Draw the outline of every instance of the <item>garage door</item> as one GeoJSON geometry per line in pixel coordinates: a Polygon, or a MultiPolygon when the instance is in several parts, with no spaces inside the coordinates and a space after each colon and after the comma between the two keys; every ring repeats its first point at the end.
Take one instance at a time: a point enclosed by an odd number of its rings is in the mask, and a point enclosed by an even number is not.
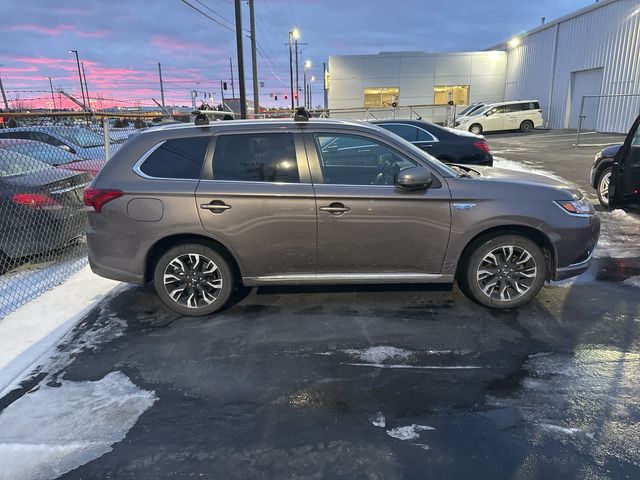
{"type": "MultiPolygon", "coordinates": [[[[571,99],[569,128],[578,128],[582,97],[586,95],[600,95],[601,91],[603,72],[603,68],[598,68],[586,70],[571,72],[571,99]]],[[[585,98],[583,113],[584,117],[582,127],[584,129],[595,129],[599,107],[600,99],[596,98],[585,98]]]]}

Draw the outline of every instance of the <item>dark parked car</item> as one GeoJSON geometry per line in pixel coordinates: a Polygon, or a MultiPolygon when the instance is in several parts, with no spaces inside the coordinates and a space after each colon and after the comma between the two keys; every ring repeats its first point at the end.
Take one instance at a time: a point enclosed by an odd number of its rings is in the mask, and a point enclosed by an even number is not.
{"type": "Polygon", "coordinates": [[[82,191],[90,182],[92,177],[86,173],[78,173],[56,168],[22,154],[0,148],[0,258],[8,258],[16,259],[57,249],[83,234],[85,227],[85,214],[82,199],[82,191]]]}
{"type": "Polygon", "coordinates": [[[86,160],[77,155],[68,152],[60,148],[45,143],[28,140],[22,140],[10,138],[6,139],[0,138],[0,149],[12,151],[22,154],[40,161],[52,166],[62,168],[73,171],[90,173],[94,177],[105,162],[95,160],[86,160]]]}
{"type": "MultiPolygon", "coordinates": [[[[58,147],[70,153],[78,155],[83,158],[97,161],[100,169],[105,161],[105,151],[103,135],[82,127],[54,125],[55,126],[38,126],[9,128],[0,130],[0,138],[11,138],[38,141],[58,147]]],[[[125,139],[110,142],[110,153],[114,154],[125,139]]]]}
{"type": "Polygon", "coordinates": [[[638,129],[638,118],[627,135],[625,143],[609,145],[596,154],[590,172],[590,184],[596,190],[599,201],[605,207],[626,205],[640,202],[640,133],[638,129]],[[616,193],[617,197],[610,206],[610,199],[612,175],[615,163],[617,165],[615,185],[617,185],[616,193]]]}
{"type": "Polygon", "coordinates": [[[466,294],[479,304],[496,308],[513,308],[532,300],[547,279],[561,279],[580,274],[589,267],[601,226],[592,206],[576,187],[564,181],[521,172],[485,167],[450,167],[379,126],[359,122],[315,119],[309,121],[267,120],[214,122],[210,125],[150,128],[129,140],[105,166],[85,193],[85,204],[93,209],[88,214],[87,239],[90,265],[96,274],[136,284],[153,281],[161,300],[182,315],[206,315],[222,307],[236,284],[261,285],[372,283],[452,283],[455,279],[466,294]]]}
{"type": "Polygon", "coordinates": [[[443,162],[492,166],[493,160],[489,146],[483,136],[474,134],[464,131],[439,126],[429,122],[414,120],[380,120],[371,122],[398,135],[443,162]]]}

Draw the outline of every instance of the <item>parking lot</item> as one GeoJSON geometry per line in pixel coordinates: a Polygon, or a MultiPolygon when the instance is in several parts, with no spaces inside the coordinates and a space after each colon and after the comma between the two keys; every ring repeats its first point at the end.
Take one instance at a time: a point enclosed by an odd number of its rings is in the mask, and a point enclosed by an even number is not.
{"type": "MultiPolygon", "coordinates": [[[[602,212],[601,248],[591,269],[579,278],[546,286],[534,302],[516,311],[492,311],[471,303],[455,286],[360,286],[239,289],[227,309],[207,318],[178,317],[162,305],[151,287],[131,287],[110,298],[84,318],[29,381],[0,400],[0,451],[8,461],[0,478],[218,478],[481,478],[639,478],[640,464],[640,216],[633,212],[602,212]]],[[[589,145],[574,149],[575,134],[565,131],[537,131],[527,135],[513,133],[486,135],[499,166],[559,175],[575,182],[594,199],[587,177],[593,156],[604,145],[623,141],[622,136],[587,133],[580,142],[589,145]]]]}

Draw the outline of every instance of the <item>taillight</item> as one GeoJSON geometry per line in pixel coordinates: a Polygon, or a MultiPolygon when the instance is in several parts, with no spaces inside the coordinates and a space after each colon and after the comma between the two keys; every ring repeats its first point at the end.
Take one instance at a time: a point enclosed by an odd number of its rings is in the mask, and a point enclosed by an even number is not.
{"type": "Polygon", "coordinates": [[[96,213],[100,213],[104,205],[109,202],[120,197],[125,193],[120,190],[114,189],[106,189],[91,187],[87,187],[84,191],[83,201],[85,206],[93,207],[93,208],[96,213]]]}
{"type": "Polygon", "coordinates": [[[12,195],[12,201],[17,205],[26,206],[35,210],[46,209],[58,209],[62,207],[55,199],[46,194],[30,193],[21,193],[12,195]]]}
{"type": "Polygon", "coordinates": [[[486,153],[490,153],[490,148],[488,144],[485,140],[478,140],[473,143],[474,146],[480,150],[481,150],[486,153]]]}

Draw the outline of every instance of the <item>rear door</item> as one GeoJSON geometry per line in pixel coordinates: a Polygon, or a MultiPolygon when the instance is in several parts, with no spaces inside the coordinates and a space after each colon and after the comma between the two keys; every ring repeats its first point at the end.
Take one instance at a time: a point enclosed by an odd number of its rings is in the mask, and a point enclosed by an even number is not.
{"type": "Polygon", "coordinates": [[[275,131],[271,129],[267,131],[238,131],[214,135],[212,160],[206,163],[202,178],[196,190],[196,205],[204,229],[234,252],[240,261],[244,276],[249,283],[253,280],[261,281],[276,280],[299,275],[314,275],[316,246],[316,205],[304,148],[296,129],[275,131]]]}
{"type": "Polygon", "coordinates": [[[450,194],[447,184],[434,173],[434,183],[428,190],[402,191],[394,187],[394,177],[401,169],[419,165],[415,159],[409,157],[382,140],[362,133],[318,132],[304,135],[318,206],[318,275],[366,281],[376,278],[387,282],[395,278],[409,281],[413,278],[423,279],[440,274],[450,232],[450,194]],[[374,158],[372,163],[364,166],[360,161],[357,147],[350,150],[354,153],[338,152],[325,147],[334,141],[342,144],[361,145],[361,149],[367,149],[374,158]]]}
{"type": "Polygon", "coordinates": [[[504,119],[504,129],[509,130],[514,130],[520,128],[520,124],[524,119],[524,115],[523,108],[524,104],[520,103],[512,103],[504,106],[505,110],[504,119]]]}
{"type": "Polygon", "coordinates": [[[621,149],[619,150],[614,159],[610,189],[609,187],[610,203],[610,207],[622,206],[633,204],[640,204],[640,117],[638,117],[634,123],[621,149]]]}

